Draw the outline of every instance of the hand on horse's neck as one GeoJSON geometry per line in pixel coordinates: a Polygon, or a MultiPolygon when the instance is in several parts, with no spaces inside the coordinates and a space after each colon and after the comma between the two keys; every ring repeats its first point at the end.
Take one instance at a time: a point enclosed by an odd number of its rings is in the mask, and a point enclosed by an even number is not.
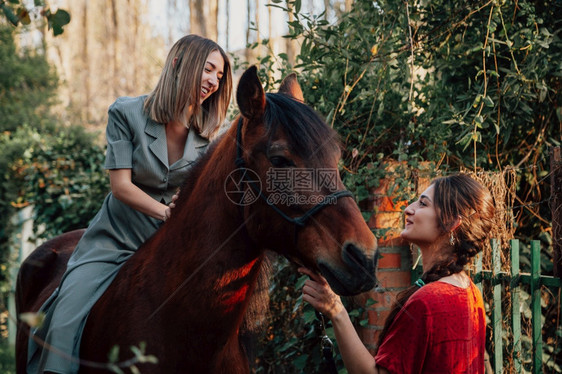
{"type": "Polygon", "coordinates": [[[168,160],[168,164],[171,165],[182,157],[184,152],[185,145],[187,138],[189,130],[181,123],[177,121],[171,121],[165,125],[167,146],[168,160]]]}

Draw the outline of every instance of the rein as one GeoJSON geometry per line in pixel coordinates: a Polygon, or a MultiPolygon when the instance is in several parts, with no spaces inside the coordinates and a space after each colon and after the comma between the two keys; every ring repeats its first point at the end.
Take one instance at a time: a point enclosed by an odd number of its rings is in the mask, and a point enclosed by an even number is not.
{"type": "Polygon", "coordinates": [[[323,314],[315,310],[317,319],[318,319],[322,335],[321,342],[322,353],[324,361],[326,373],[329,374],[336,374],[338,373],[335,361],[333,355],[333,347],[334,345],[332,341],[328,336],[326,332],[326,325],[323,314]]]}
{"type": "Polygon", "coordinates": [[[236,138],[237,148],[235,164],[243,173],[242,181],[247,182],[257,195],[269,206],[283,218],[287,221],[299,227],[305,226],[307,220],[312,216],[330,204],[333,199],[337,200],[338,198],[345,197],[353,197],[352,193],[347,190],[343,190],[337,191],[326,196],[323,201],[312,207],[301,216],[295,217],[291,217],[287,215],[275,205],[271,203],[263,193],[256,187],[254,183],[247,181],[247,169],[245,161],[242,156],[242,128],[243,122],[241,116],[238,121],[236,138]]]}

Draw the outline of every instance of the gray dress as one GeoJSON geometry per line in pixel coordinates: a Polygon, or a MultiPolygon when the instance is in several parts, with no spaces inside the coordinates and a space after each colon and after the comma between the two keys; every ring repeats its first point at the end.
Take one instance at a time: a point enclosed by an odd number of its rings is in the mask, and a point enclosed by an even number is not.
{"type": "MultiPolygon", "coordinates": [[[[159,228],[161,221],[139,212],[122,203],[109,192],[102,206],[78,244],[68,263],[67,269],[59,286],[41,308],[45,315],[44,323],[32,333],[47,344],[37,344],[34,339],[29,339],[28,363],[27,370],[29,374],[51,371],[57,373],[76,373],[79,367],[78,361],[80,340],[87,316],[91,308],[107,288],[123,264],[136,250],[145,241],[159,228]]],[[[123,97],[110,106],[106,135],[108,144],[105,165],[105,169],[132,169],[132,182],[156,200],[168,204],[177,189],[182,183],[191,164],[207,148],[208,140],[201,137],[194,131],[190,131],[185,146],[183,157],[173,164],[168,166],[167,145],[165,127],[148,118],[143,111],[145,96],[135,98],[123,97]]]]}

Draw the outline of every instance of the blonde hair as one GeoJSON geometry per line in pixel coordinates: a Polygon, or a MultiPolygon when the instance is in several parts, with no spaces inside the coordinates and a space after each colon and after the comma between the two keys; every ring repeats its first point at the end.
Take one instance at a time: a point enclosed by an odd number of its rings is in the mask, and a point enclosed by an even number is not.
{"type": "Polygon", "coordinates": [[[196,35],[187,35],[177,41],[170,50],[158,82],[155,88],[148,96],[144,104],[144,110],[154,121],[165,124],[175,120],[181,122],[187,127],[193,128],[203,137],[209,139],[215,135],[225,120],[232,90],[232,79],[230,63],[228,57],[222,48],[213,41],[196,35]],[[200,99],[201,78],[208,56],[215,51],[219,51],[224,61],[224,67],[218,90],[201,104],[200,99]]]}

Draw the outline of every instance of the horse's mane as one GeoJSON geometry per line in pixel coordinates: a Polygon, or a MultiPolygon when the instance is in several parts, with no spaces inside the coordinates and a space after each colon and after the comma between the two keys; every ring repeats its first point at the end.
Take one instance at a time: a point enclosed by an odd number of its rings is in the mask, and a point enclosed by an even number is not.
{"type": "Polygon", "coordinates": [[[265,95],[267,102],[264,121],[267,127],[267,135],[270,140],[274,137],[280,125],[289,142],[291,148],[291,152],[302,158],[309,159],[313,167],[332,154],[335,149],[341,149],[340,138],[335,131],[327,125],[322,117],[310,107],[284,94],[276,93],[269,93],[265,95]]]}
{"type": "MultiPolygon", "coordinates": [[[[266,127],[266,135],[271,142],[280,126],[288,139],[291,152],[302,158],[310,159],[313,167],[330,155],[336,149],[341,149],[340,139],[337,133],[327,125],[322,117],[310,107],[284,94],[276,93],[266,93],[266,100],[267,104],[264,119],[264,123],[266,127]]],[[[186,175],[185,181],[181,188],[181,198],[187,198],[198,180],[198,176],[202,174],[203,169],[223,137],[229,136],[227,130],[221,135],[212,141],[205,153],[196,160],[186,175]]]]}

